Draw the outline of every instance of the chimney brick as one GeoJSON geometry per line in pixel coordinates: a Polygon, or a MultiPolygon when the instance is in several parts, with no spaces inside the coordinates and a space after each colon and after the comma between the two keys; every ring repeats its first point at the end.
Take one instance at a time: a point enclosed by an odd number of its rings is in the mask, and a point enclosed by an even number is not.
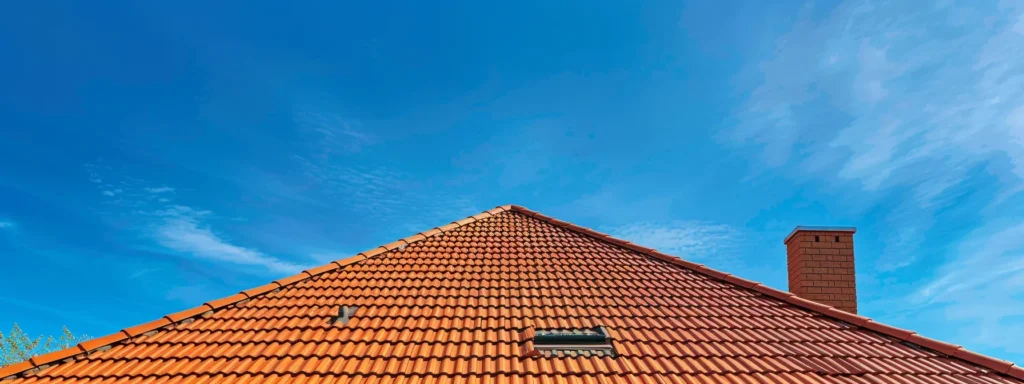
{"type": "Polygon", "coordinates": [[[853,235],[857,229],[850,227],[809,227],[799,226],[786,238],[789,291],[802,298],[818,302],[853,314],[857,314],[856,285],[853,246],[853,235]]]}

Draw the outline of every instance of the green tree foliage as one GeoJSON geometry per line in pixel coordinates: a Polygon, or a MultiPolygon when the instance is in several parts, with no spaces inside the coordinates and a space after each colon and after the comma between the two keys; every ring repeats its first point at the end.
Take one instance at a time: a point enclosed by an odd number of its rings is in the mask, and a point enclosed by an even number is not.
{"type": "Polygon", "coordinates": [[[52,336],[30,338],[15,322],[9,334],[0,333],[0,367],[11,365],[24,361],[32,357],[71,347],[90,338],[86,335],[74,335],[67,327],[63,327],[62,332],[56,339],[52,336]]]}

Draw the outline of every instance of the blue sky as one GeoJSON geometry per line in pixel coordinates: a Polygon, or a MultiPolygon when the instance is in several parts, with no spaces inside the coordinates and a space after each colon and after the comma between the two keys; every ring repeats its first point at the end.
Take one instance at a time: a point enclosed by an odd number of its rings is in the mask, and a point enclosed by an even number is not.
{"type": "Polygon", "coordinates": [[[22,2],[0,5],[0,245],[0,330],[18,321],[30,334],[57,333],[62,324],[97,337],[504,204],[520,204],[567,221],[604,231],[786,290],[784,237],[796,225],[854,225],[861,314],[1004,359],[1024,363],[1024,62],[1024,8],[1019,1],[819,2],[623,2],[583,2],[520,1],[499,6],[473,1],[444,4],[302,2],[302,6],[183,2],[152,4],[22,2]]]}

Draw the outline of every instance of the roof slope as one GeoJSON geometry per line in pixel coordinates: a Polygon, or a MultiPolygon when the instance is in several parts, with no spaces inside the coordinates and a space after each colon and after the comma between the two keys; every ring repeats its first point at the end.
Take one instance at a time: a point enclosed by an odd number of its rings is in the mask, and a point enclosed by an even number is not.
{"type": "Polygon", "coordinates": [[[220,300],[0,370],[5,383],[114,382],[333,382],[606,383],[610,382],[729,383],[1024,383],[1024,369],[847,313],[541,215],[521,207],[505,206],[220,300]],[[613,340],[618,356],[529,357],[532,330],[593,327],[603,325],[613,340]],[[346,325],[330,323],[341,304],[361,307],[346,325]]]}

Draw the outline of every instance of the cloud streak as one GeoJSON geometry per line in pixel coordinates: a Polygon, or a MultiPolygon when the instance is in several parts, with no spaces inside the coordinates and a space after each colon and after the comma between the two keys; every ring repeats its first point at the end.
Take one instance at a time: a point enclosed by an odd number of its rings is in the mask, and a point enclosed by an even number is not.
{"type": "MultiPolygon", "coordinates": [[[[888,202],[897,202],[878,228],[885,248],[873,268],[884,273],[921,265],[923,272],[938,264],[935,275],[904,302],[950,305],[947,316],[975,322],[969,328],[1019,335],[1020,321],[1006,323],[1015,312],[970,311],[977,297],[992,303],[1024,307],[1016,297],[1024,287],[1009,282],[1022,280],[1020,245],[1014,236],[1024,237],[1013,209],[1024,186],[1024,59],[1018,53],[1024,50],[1024,10],[1019,2],[967,2],[949,1],[926,3],[847,1],[832,9],[822,20],[811,16],[816,10],[808,6],[791,31],[778,39],[770,54],[750,67],[742,76],[753,80],[750,95],[737,113],[737,124],[720,138],[730,146],[755,150],[765,169],[783,168],[806,182],[826,182],[849,208],[864,210],[888,202]],[[985,198],[981,225],[954,249],[923,254],[923,243],[935,225],[962,221],[947,212],[965,202],[967,192],[992,191],[996,198],[985,198]]],[[[979,340],[991,346],[1006,347],[1012,338],[983,337],[979,340]]]]}
{"type": "Polygon", "coordinates": [[[347,118],[336,113],[313,109],[308,107],[296,108],[293,119],[300,132],[311,138],[316,157],[327,159],[334,156],[358,153],[366,146],[371,145],[375,142],[375,138],[357,128],[359,124],[356,120],[347,118]]]}
{"type": "Polygon", "coordinates": [[[203,218],[209,215],[209,211],[198,211],[185,206],[173,206],[155,213],[159,220],[153,227],[152,234],[157,243],[171,250],[209,260],[239,264],[261,266],[274,271],[283,272],[297,272],[305,267],[272,257],[256,250],[235,245],[213,232],[209,226],[203,222],[203,218]]]}
{"type": "MultiPolygon", "coordinates": [[[[308,267],[284,260],[264,253],[256,249],[235,244],[222,234],[215,231],[212,223],[216,217],[213,212],[175,203],[167,196],[176,190],[168,186],[154,186],[145,180],[133,178],[100,177],[100,173],[110,168],[93,165],[86,165],[90,175],[90,181],[104,192],[111,190],[111,186],[116,186],[115,193],[103,194],[112,198],[107,202],[113,211],[105,214],[117,216],[121,220],[126,220],[141,229],[142,238],[154,242],[161,247],[173,253],[213,262],[219,262],[262,267],[276,273],[293,273],[308,267]],[[102,179],[114,179],[114,183],[103,182],[102,179]]],[[[131,275],[132,279],[142,274],[131,275]]]]}
{"type": "MultiPolygon", "coordinates": [[[[1006,184],[1007,193],[1019,191],[1024,177],[1024,75],[1024,62],[1012,52],[1024,51],[1024,22],[1010,2],[989,10],[947,2],[916,11],[898,3],[880,4],[856,1],[844,3],[823,21],[816,22],[806,17],[777,42],[775,54],[751,68],[752,76],[762,78],[739,113],[739,125],[724,136],[729,144],[760,147],[761,158],[767,166],[799,169],[809,179],[823,179],[841,187],[851,187],[879,198],[893,192],[906,197],[899,213],[886,218],[891,227],[923,232],[930,228],[933,213],[957,200],[957,187],[976,181],[970,170],[992,164],[1008,165],[993,169],[1006,184]],[[980,15],[999,11],[1004,16],[986,21],[980,15]]],[[[898,260],[914,253],[920,244],[893,230],[886,240],[886,260],[898,260]]],[[[895,264],[911,265],[905,259],[895,264]]]]}
{"type": "Polygon", "coordinates": [[[629,224],[613,229],[611,233],[613,237],[622,238],[641,245],[654,248],[664,252],[675,254],[683,258],[691,260],[698,260],[725,253],[729,251],[739,231],[727,225],[691,220],[659,223],[647,222],[641,222],[629,224]]]}
{"type": "Polygon", "coordinates": [[[260,181],[265,189],[268,185],[274,189],[273,194],[331,209],[340,209],[384,222],[399,223],[405,230],[416,231],[436,225],[436,221],[453,220],[482,210],[467,196],[436,193],[430,186],[432,180],[424,180],[390,166],[380,157],[369,163],[370,148],[378,139],[362,130],[358,121],[332,112],[318,111],[308,108],[298,108],[293,116],[299,132],[303,137],[302,150],[290,156],[299,175],[266,175],[260,181]]]}
{"type": "Polygon", "coordinates": [[[964,292],[973,292],[979,287],[991,285],[1003,285],[1016,281],[1012,278],[1024,271],[1024,223],[1006,227],[996,225],[977,230],[967,236],[966,240],[960,243],[956,251],[956,262],[945,265],[937,276],[931,283],[917,291],[917,298],[931,302],[943,301],[964,292]]]}
{"type": "Polygon", "coordinates": [[[959,338],[983,345],[999,348],[1012,353],[1024,353],[1020,338],[1010,335],[1024,335],[1024,305],[1019,294],[1024,291],[1024,224],[1011,224],[995,223],[971,232],[954,252],[948,263],[944,264],[931,282],[912,294],[909,301],[925,308],[934,308],[951,321],[964,322],[969,326],[953,328],[959,338]]]}

